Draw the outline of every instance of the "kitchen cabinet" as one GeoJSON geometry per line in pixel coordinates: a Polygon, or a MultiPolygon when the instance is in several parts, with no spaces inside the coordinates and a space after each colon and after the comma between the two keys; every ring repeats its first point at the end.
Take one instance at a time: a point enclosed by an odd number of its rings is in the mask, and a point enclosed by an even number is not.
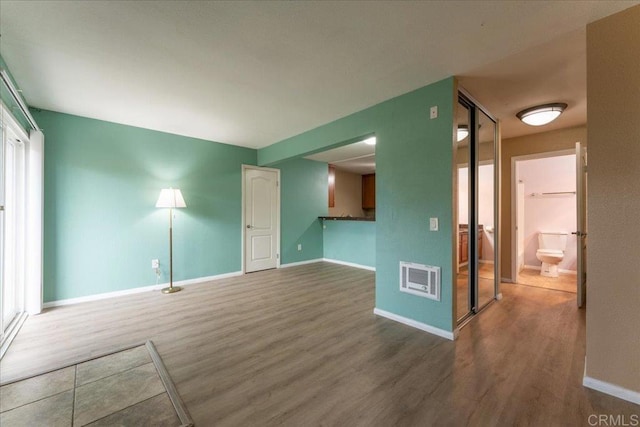
{"type": "Polygon", "coordinates": [[[468,231],[461,231],[459,237],[459,263],[462,264],[468,262],[468,231]]]}
{"type": "Polygon", "coordinates": [[[375,209],[375,174],[368,174],[362,176],[362,209],[375,209]]]}
{"type": "MultiPolygon", "coordinates": [[[[460,225],[459,232],[458,254],[459,258],[458,260],[459,264],[463,264],[468,262],[468,256],[469,236],[468,229],[466,225],[460,225]]],[[[481,260],[483,252],[483,225],[479,225],[478,230],[478,259],[481,260]]]]}
{"type": "Polygon", "coordinates": [[[328,207],[335,207],[335,167],[331,165],[328,165],[328,207]]]}

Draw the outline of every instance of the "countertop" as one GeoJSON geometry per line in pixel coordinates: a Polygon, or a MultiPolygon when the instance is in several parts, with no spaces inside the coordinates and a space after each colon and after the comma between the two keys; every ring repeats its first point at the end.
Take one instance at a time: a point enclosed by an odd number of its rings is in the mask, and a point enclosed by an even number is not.
{"type": "Polygon", "coordinates": [[[324,220],[330,220],[351,221],[365,221],[374,222],[376,218],[372,217],[359,217],[341,216],[337,217],[333,216],[322,216],[317,218],[324,220]]]}

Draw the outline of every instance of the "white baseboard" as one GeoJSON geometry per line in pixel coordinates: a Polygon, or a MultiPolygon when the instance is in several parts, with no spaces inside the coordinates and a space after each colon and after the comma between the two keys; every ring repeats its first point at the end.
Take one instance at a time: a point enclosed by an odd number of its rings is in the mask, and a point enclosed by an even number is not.
{"type": "Polygon", "coordinates": [[[640,405],[640,392],[631,390],[609,383],[589,377],[584,374],[583,381],[583,386],[633,403],[640,405]]]}
{"type": "Polygon", "coordinates": [[[343,265],[367,270],[372,271],[376,271],[376,268],[360,264],[359,264],[348,262],[332,259],[326,258],[321,259],[326,262],[343,265]]]}
{"type": "MultiPolygon", "coordinates": [[[[170,285],[167,283],[162,284],[140,287],[111,292],[92,295],[68,299],[58,300],[44,303],[42,308],[48,308],[75,304],[112,298],[122,296],[146,292],[159,290],[170,285]]],[[[186,286],[232,277],[239,276],[243,274],[240,270],[236,272],[226,273],[212,276],[190,279],[174,282],[174,286],[186,286]]]]}
{"type": "Polygon", "coordinates": [[[323,261],[323,258],[316,258],[318,259],[314,259],[296,262],[284,264],[280,264],[280,268],[285,268],[303,265],[321,262],[323,261]]]}
{"type": "Polygon", "coordinates": [[[501,282],[510,283],[516,283],[516,281],[509,278],[502,277],[501,280],[501,282]]]}
{"type": "Polygon", "coordinates": [[[411,319],[383,310],[374,307],[374,314],[378,315],[421,330],[453,341],[457,336],[457,330],[453,332],[448,331],[437,328],[415,320],[411,319]]]}
{"type": "Polygon", "coordinates": [[[479,263],[484,264],[494,264],[494,260],[479,260],[479,263]]]}
{"type": "MultiPolygon", "coordinates": [[[[561,269],[559,267],[558,272],[566,274],[570,274],[577,275],[577,271],[575,270],[573,270],[561,269]]],[[[541,270],[541,266],[524,265],[524,269],[528,269],[540,271],[541,270]]]]}

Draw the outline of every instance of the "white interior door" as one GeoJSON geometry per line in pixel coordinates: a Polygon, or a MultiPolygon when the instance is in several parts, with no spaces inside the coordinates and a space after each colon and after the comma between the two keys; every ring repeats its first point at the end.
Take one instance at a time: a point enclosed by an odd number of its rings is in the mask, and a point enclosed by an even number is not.
{"type": "Polygon", "coordinates": [[[257,168],[244,168],[244,253],[245,273],[276,268],[279,262],[279,172],[273,169],[257,168]]]}
{"type": "Polygon", "coordinates": [[[517,259],[516,282],[519,282],[519,275],[524,267],[524,261],[525,245],[524,240],[525,218],[525,207],[524,209],[525,201],[525,185],[523,181],[518,181],[517,185],[516,206],[516,225],[517,247],[517,259]]]}
{"type": "Polygon", "coordinates": [[[576,182],[577,224],[577,231],[573,233],[577,238],[577,303],[578,307],[583,307],[586,302],[586,279],[587,233],[587,218],[586,199],[587,195],[586,191],[587,179],[587,156],[586,149],[578,142],[576,145],[576,182]]]}

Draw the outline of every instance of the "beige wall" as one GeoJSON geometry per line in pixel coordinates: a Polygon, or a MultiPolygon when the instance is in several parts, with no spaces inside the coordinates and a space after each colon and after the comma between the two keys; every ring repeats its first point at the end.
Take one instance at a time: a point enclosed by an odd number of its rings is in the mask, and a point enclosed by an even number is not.
{"type": "Polygon", "coordinates": [[[362,179],[361,175],[348,172],[335,168],[335,206],[329,209],[329,216],[342,216],[363,217],[364,215],[362,208],[362,179]]]}
{"type": "Polygon", "coordinates": [[[513,280],[511,269],[512,257],[512,232],[513,228],[511,214],[512,178],[511,163],[513,157],[572,149],[575,149],[575,143],[580,142],[585,145],[587,144],[587,130],[585,126],[546,132],[503,140],[501,150],[501,195],[502,199],[501,206],[501,232],[500,236],[501,260],[501,278],[509,280],[513,280]]]}
{"type": "Polygon", "coordinates": [[[640,393],[640,5],[587,25],[587,99],[589,144],[588,157],[588,206],[587,317],[587,354],[586,376],[640,393]]]}

